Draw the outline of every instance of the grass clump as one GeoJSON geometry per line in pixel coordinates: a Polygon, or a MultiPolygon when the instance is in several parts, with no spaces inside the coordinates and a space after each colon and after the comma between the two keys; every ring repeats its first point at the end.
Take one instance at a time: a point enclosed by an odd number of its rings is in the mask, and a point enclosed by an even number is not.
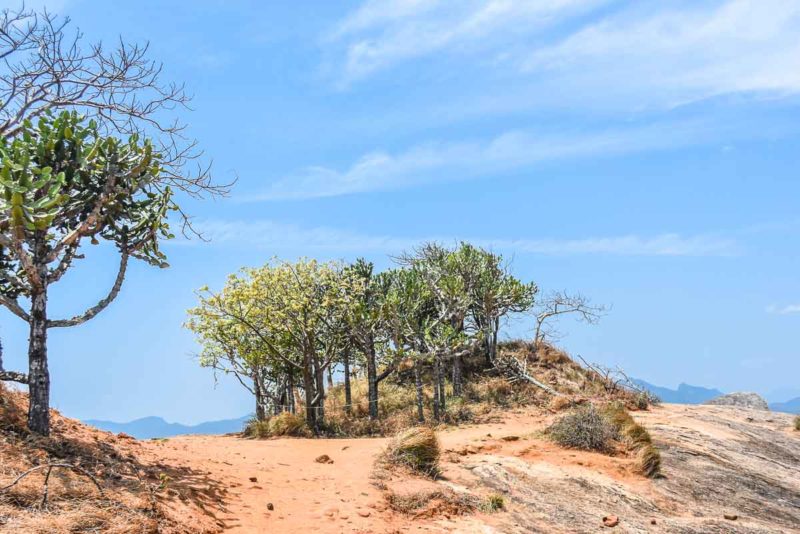
{"type": "Polygon", "coordinates": [[[439,443],[434,431],[426,427],[416,427],[405,430],[396,435],[389,444],[385,454],[385,460],[391,464],[405,467],[422,474],[433,477],[438,476],[438,465],[440,454],[439,443]]]}
{"type": "Polygon", "coordinates": [[[604,412],[615,426],[618,433],[625,443],[628,450],[637,453],[637,461],[639,472],[647,477],[652,478],[660,475],[661,457],[659,452],[652,442],[652,438],[648,431],[634,419],[621,403],[611,403],[605,407],[604,412]]]}
{"type": "Polygon", "coordinates": [[[796,431],[800,431],[800,415],[799,415],[795,417],[794,422],[794,428],[796,431]]]}
{"type": "Polygon", "coordinates": [[[481,506],[481,510],[487,513],[491,513],[499,511],[505,509],[505,500],[503,496],[499,494],[495,493],[488,496],[483,502],[481,506]]]}
{"type": "Polygon", "coordinates": [[[547,435],[557,443],[563,447],[604,452],[610,450],[613,442],[618,436],[615,426],[610,419],[593,405],[580,406],[559,419],[546,430],[547,435]]]}
{"type": "Polygon", "coordinates": [[[286,436],[297,437],[308,437],[310,432],[303,416],[298,414],[293,414],[289,412],[283,412],[266,420],[253,420],[248,423],[244,432],[245,436],[258,439],[262,439],[270,437],[286,436]]]}

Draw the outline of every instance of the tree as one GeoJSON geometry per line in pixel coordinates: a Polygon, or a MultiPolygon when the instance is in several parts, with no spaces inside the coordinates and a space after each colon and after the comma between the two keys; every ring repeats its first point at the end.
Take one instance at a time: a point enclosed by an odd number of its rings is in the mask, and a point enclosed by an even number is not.
{"type": "Polygon", "coordinates": [[[49,435],[49,378],[47,351],[47,328],[74,326],[89,320],[110,304],[120,291],[129,258],[138,258],[155,265],[167,266],[158,246],[160,239],[172,237],[166,222],[167,211],[178,212],[185,232],[192,232],[188,217],[173,200],[173,189],[195,196],[226,194],[231,184],[215,185],[206,166],[189,173],[186,165],[199,157],[195,142],[184,137],[182,123],[173,120],[170,112],[189,102],[181,85],[160,83],[161,66],[147,59],[147,47],[121,43],[110,51],[97,44],[84,47],[81,33],[68,34],[68,19],[60,19],[45,12],[39,14],[22,9],[0,11],[0,143],[2,166],[0,209],[0,303],[30,325],[28,373],[2,372],[0,379],[27,383],[30,394],[28,425],[33,432],[49,435]],[[70,268],[85,240],[97,243],[101,239],[111,242],[121,255],[117,277],[108,295],[84,313],[70,319],[52,320],[47,317],[48,288],[70,268]],[[30,311],[23,310],[18,298],[30,299],[30,311]]]}
{"type": "MultiPolygon", "coordinates": [[[[368,388],[368,403],[370,419],[377,420],[379,397],[378,387],[394,370],[396,358],[390,358],[384,370],[378,373],[379,348],[388,346],[391,341],[391,334],[387,328],[388,323],[386,298],[393,281],[393,273],[390,271],[378,274],[373,274],[374,264],[359,258],[355,263],[345,268],[344,274],[347,278],[348,298],[347,328],[349,341],[364,355],[366,367],[368,388]]],[[[349,377],[345,376],[345,385],[349,390],[349,377]]]]}
{"type": "Polygon", "coordinates": [[[217,295],[204,288],[201,292],[201,305],[189,311],[188,327],[198,333],[206,354],[216,354],[220,351],[216,338],[208,333],[223,330],[240,339],[231,342],[232,346],[246,348],[235,353],[242,369],[251,369],[255,362],[262,362],[269,375],[275,378],[282,376],[290,386],[294,385],[294,375],[299,372],[305,400],[305,412],[308,426],[316,432],[324,425],[325,373],[346,345],[346,329],[351,293],[346,286],[350,279],[342,275],[342,267],[337,263],[321,263],[314,260],[301,260],[294,263],[273,261],[260,268],[243,269],[240,274],[229,277],[226,287],[217,295]]]}
{"type": "Polygon", "coordinates": [[[554,291],[539,300],[533,310],[535,323],[534,338],[534,346],[536,350],[548,338],[556,336],[557,332],[552,325],[553,320],[563,315],[570,314],[576,314],[580,320],[589,324],[596,324],[608,309],[601,305],[593,305],[588,298],[580,294],[571,294],[564,291],[554,291]]]}
{"type": "Polygon", "coordinates": [[[152,187],[161,174],[160,157],[148,139],[141,142],[135,134],[127,141],[101,135],[95,122],[87,122],[75,112],[63,112],[59,116],[43,115],[36,126],[26,124],[18,137],[11,142],[0,139],[0,259],[5,268],[0,286],[0,303],[30,325],[28,374],[22,381],[28,384],[30,396],[28,423],[31,430],[47,436],[49,432],[49,377],[47,355],[47,329],[74,326],[86,322],[108,306],[120,292],[130,256],[166,268],[165,257],[158,247],[160,239],[172,237],[167,220],[167,213],[175,208],[170,187],[161,192],[152,187]],[[97,243],[102,239],[112,243],[119,250],[120,260],[116,279],[107,296],[83,313],[68,319],[52,320],[47,315],[48,290],[70,268],[84,239],[97,243]],[[30,312],[25,312],[17,299],[21,296],[30,300],[30,312]]]}
{"type": "Polygon", "coordinates": [[[198,291],[200,305],[187,311],[189,317],[184,326],[196,334],[202,347],[199,359],[201,366],[232,376],[249,392],[254,396],[256,419],[264,420],[270,407],[275,411],[281,404],[288,387],[286,383],[286,366],[269,357],[273,352],[272,344],[265,341],[267,333],[254,331],[249,325],[254,325],[257,318],[254,308],[245,301],[249,296],[248,281],[235,275],[228,278],[228,282],[221,292],[214,294],[206,286],[198,291]]]}

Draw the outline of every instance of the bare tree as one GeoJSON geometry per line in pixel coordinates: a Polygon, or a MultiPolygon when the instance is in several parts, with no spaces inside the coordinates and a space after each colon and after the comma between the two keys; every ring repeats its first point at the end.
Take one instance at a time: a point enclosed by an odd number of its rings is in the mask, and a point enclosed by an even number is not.
{"type": "Polygon", "coordinates": [[[534,342],[536,348],[548,339],[556,337],[558,333],[552,321],[563,315],[576,315],[580,321],[590,324],[597,324],[600,318],[607,313],[607,308],[602,305],[593,305],[588,298],[578,293],[572,294],[562,291],[553,291],[537,301],[533,309],[535,320],[534,342]]]}

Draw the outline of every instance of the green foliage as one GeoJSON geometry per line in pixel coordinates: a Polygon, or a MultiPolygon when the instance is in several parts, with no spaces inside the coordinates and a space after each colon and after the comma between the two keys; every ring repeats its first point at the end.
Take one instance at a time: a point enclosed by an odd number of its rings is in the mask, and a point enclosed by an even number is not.
{"type": "MultiPolygon", "coordinates": [[[[30,252],[35,241],[43,239],[46,256],[34,260],[48,263],[57,259],[82,238],[89,238],[95,245],[101,238],[129,251],[131,255],[158,266],[166,266],[165,255],[159,250],[159,240],[172,238],[167,221],[168,211],[176,209],[170,188],[161,186],[161,156],[147,139],[141,140],[135,135],[124,141],[112,136],[103,136],[94,121],[87,121],[77,113],[65,111],[58,115],[45,114],[34,124],[26,120],[20,134],[11,139],[0,139],[0,211],[10,214],[7,246],[0,250],[0,267],[22,280],[26,275],[19,248],[9,252],[8,247],[26,247],[30,252]]],[[[22,284],[9,284],[7,278],[0,291],[10,297],[31,292],[22,284]]]]}

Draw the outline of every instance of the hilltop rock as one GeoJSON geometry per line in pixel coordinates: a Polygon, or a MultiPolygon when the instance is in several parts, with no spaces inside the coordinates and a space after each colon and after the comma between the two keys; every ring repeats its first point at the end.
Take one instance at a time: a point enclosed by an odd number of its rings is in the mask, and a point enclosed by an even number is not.
{"type": "Polygon", "coordinates": [[[726,394],[707,401],[703,404],[713,405],[732,406],[762,410],[769,410],[769,406],[765,399],[756,393],[748,392],[737,392],[726,394]]]}

